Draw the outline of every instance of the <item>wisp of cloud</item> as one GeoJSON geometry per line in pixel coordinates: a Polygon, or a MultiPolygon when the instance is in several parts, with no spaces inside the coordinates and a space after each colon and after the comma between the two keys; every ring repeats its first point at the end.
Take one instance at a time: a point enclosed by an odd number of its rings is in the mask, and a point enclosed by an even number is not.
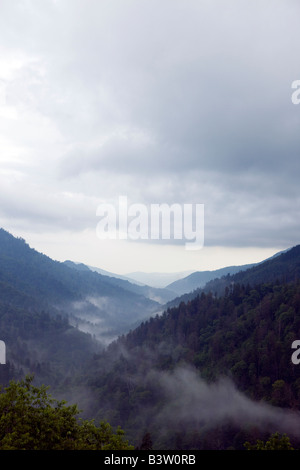
{"type": "Polygon", "coordinates": [[[231,424],[237,426],[254,425],[258,429],[265,432],[275,432],[286,433],[295,437],[300,437],[300,414],[295,411],[275,407],[262,402],[255,402],[239,391],[235,386],[232,381],[227,378],[221,378],[216,382],[210,384],[200,377],[196,371],[189,367],[185,366],[177,368],[173,373],[152,371],[151,376],[162,389],[163,394],[167,397],[167,403],[155,418],[156,423],[168,423],[168,427],[179,422],[204,429],[208,429],[225,424],[231,424]]]}

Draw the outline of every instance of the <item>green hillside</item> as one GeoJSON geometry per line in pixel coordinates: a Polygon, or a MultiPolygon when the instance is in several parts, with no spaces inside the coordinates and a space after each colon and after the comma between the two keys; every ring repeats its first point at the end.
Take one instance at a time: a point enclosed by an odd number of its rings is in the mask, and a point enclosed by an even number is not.
{"type": "Polygon", "coordinates": [[[216,448],[215,438],[216,434],[221,448],[233,446],[240,450],[243,439],[250,439],[268,432],[277,432],[282,427],[293,434],[294,440],[300,437],[300,419],[289,426],[283,419],[273,418],[261,409],[261,421],[249,411],[255,404],[262,403],[272,405],[272,409],[286,408],[298,411],[300,407],[300,366],[292,364],[292,342],[300,337],[300,282],[286,284],[263,284],[253,287],[236,284],[226,295],[219,297],[204,293],[187,303],[167,311],[160,317],[153,318],[108,347],[107,351],[92,363],[88,383],[97,393],[100,398],[93,413],[105,414],[111,422],[119,422],[128,432],[131,438],[139,442],[145,432],[149,432],[156,447],[169,449],[216,448]],[[229,410],[225,420],[219,417],[212,426],[204,406],[211,407],[212,417],[218,405],[209,400],[215,394],[217,400],[228,404],[229,410]],[[220,385],[218,394],[212,386],[225,377],[230,381],[229,385],[220,385]],[[236,396],[237,403],[245,401],[238,413],[240,421],[235,414],[235,403],[230,396],[236,396]],[[188,390],[194,384],[194,389],[188,390]]]}

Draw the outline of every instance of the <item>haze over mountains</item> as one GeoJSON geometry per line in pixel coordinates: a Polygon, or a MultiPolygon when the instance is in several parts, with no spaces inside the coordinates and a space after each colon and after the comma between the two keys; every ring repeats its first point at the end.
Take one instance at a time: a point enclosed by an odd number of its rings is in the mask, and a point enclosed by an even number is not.
{"type": "Polygon", "coordinates": [[[149,273],[143,272],[138,272],[128,273],[127,276],[130,279],[135,282],[141,283],[155,287],[163,287],[161,288],[167,287],[172,283],[187,276],[193,272],[191,271],[185,271],[183,272],[171,273],[153,272],[149,273]]]}
{"type": "Polygon", "coordinates": [[[94,267],[90,267],[81,263],[77,264],[68,260],[63,263],[72,268],[77,270],[86,272],[91,271],[100,275],[104,280],[110,284],[130,292],[132,292],[138,295],[144,296],[160,304],[163,304],[174,297],[174,292],[170,290],[163,288],[157,288],[137,283],[125,277],[116,275],[104,271],[108,274],[101,274],[103,270],[94,267]]]}
{"type": "Polygon", "coordinates": [[[134,321],[146,318],[157,310],[160,305],[158,302],[144,296],[139,286],[129,285],[128,281],[123,281],[96,273],[75,264],[57,262],[29,247],[24,240],[15,238],[7,232],[0,230],[0,277],[2,288],[10,286],[15,292],[12,302],[17,298],[16,294],[30,297],[35,306],[67,316],[71,323],[77,325],[80,330],[93,333],[97,338],[105,343],[117,335],[125,332],[134,321]]]}
{"type": "Polygon", "coordinates": [[[215,270],[209,271],[203,271],[191,273],[191,274],[168,285],[167,288],[177,293],[177,295],[181,295],[190,292],[194,290],[205,286],[207,282],[217,278],[225,276],[228,274],[234,274],[238,272],[243,271],[255,265],[253,264],[247,264],[249,265],[227,267],[215,270]]]}
{"type": "Polygon", "coordinates": [[[237,274],[241,272],[246,271],[251,268],[274,258],[276,258],[280,255],[287,252],[289,249],[276,253],[271,257],[264,261],[255,263],[237,266],[231,266],[209,271],[200,271],[194,272],[189,275],[167,285],[167,288],[177,293],[177,295],[181,295],[189,293],[197,289],[202,288],[209,282],[219,278],[223,278],[225,276],[237,274]]]}
{"type": "MultiPolygon", "coordinates": [[[[210,281],[228,274],[232,275],[242,271],[248,272],[250,265],[229,267],[213,271],[197,272],[169,284],[165,288],[143,284],[126,276],[115,275],[104,270],[68,260],[64,262],[57,262],[29,247],[25,241],[14,237],[1,228],[0,233],[0,253],[1,261],[0,272],[2,287],[8,285],[15,290],[14,300],[20,295],[30,297],[32,302],[39,307],[61,313],[68,318],[72,325],[76,325],[81,331],[90,332],[99,340],[106,344],[119,335],[127,332],[132,327],[152,316],[162,312],[163,308],[183,293],[188,293],[192,297],[194,290],[203,288],[210,281]]],[[[144,276],[144,280],[151,278],[151,274],[139,273],[140,280],[144,276]]],[[[160,274],[165,281],[170,279],[170,274],[160,274]]],[[[176,278],[186,273],[175,273],[176,278]]],[[[152,275],[152,280],[159,277],[152,275]]]]}

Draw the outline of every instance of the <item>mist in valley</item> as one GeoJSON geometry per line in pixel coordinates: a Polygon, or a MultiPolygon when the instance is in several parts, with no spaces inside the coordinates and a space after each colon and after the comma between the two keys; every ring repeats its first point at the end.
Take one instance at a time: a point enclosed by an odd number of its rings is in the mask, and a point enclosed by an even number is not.
{"type": "Polygon", "coordinates": [[[153,371],[149,373],[148,379],[158,384],[165,402],[161,410],[157,413],[153,420],[156,426],[166,427],[173,430],[178,424],[192,428],[208,430],[224,424],[231,424],[238,427],[253,426],[263,432],[275,432],[286,433],[295,437],[300,437],[300,413],[292,410],[275,407],[263,402],[255,402],[239,391],[231,380],[227,377],[219,378],[215,383],[209,383],[200,377],[199,372],[188,366],[179,367],[172,373],[153,371]]]}
{"type": "MultiPolygon", "coordinates": [[[[138,446],[146,432],[150,433],[154,448],[165,448],[178,438],[193,433],[199,436],[199,442],[206,434],[226,426],[242,430],[254,429],[259,433],[272,434],[276,432],[285,433],[292,438],[300,439],[300,413],[293,410],[276,407],[262,401],[255,401],[239,390],[231,378],[225,375],[210,383],[201,376],[201,372],[188,364],[179,365],[174,370],[162,371],[152,365],[159,351],[143,350],[143,366],[139,369],[135,364],[137,359],[132,352],[123,347],[118,347],[119,359],[113,354],[105,356],[106,360],[94,373],[95,383],[99,379],[106,391],[103,395],[99,389],[94,395],[88,390],[91,401],[83,400],[83,394],[81,400],[97,420],[106,419],[114,425],[121,425],[131,441],[138,446]],[[105,387],[111,380],[118,385],[119,389],[114,388],[110,395],[105,387]],[[118,398],[123,395],[121,408],[118,405],[118,398]],[[128,413],[131,403],[135,403],[133,409],[128,413]],[[125,364],[132,364],[129,368],[125,364]]],[[[160,344],[158,348],[160,353],[166,349],[167,345],[160,344]]]]}

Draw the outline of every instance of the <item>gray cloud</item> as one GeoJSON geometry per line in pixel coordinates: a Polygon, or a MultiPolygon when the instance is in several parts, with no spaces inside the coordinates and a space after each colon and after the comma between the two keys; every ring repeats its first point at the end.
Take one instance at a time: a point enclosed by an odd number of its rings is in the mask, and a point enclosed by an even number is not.
{"type": "MultiPolygon", "coordinates": [[[[43,224],[38,201],[43,200],[45,214],[52,214],[52,202],[59,194],[74,193],[73,201],[59,206],[62,220],[74,213],[72,228],[93,224],[91,216],[97,201],[126,194],[137,202],[191,202],[206,203],[206,244],[237,246],[289,246],[298,243],[299,223],[298,187],[300,136],[300,108],[291,103],[291,82],[299,78],[295,47],[299,39],[299,5],[291,0],[287,2],[227,1],[136,1],[89,2],[89,8],[82,0],[4,1],[1,5],[0,33],[2,58],[0,62],[1,95],[6,103],[0,113],[1,164],[6,168],[1,174],[1,203],[7,217],[15,220],[20,217],[13,207],[19,199],[29,222],[43,224]],[[21,172],[20,184],[16,187],[11,173],[17,166],[21,172]],[[26,195],[21,189],[25,180],[26,195]],[[78,200],[86,202],[78,206],[78,200]]],[[[60,227],[61,222],[54,216],[53,223],[60,227]]]]}

